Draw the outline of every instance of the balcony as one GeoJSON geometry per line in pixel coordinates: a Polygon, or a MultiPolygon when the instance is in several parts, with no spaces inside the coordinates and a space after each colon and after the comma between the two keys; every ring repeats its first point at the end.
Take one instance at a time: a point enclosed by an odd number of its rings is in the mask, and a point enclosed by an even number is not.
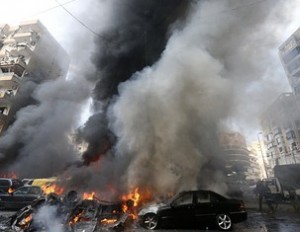
{"type": "Polygon", "coordinates": [[[0,73],[0,87],[11,89],[16,89],[20,83],[21,82],[21,78],[14,73],[12,72],[8,72],[10,73],[0,73]]]}

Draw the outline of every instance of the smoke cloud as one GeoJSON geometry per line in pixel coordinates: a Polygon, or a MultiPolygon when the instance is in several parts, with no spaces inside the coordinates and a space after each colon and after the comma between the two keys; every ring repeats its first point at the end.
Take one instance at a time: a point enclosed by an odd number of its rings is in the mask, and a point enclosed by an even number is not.
{"type": "Polygon", "coordinates": [[[80,111],[82,101],[89,95],[89,89],[83,82],[67,81],[63,79],[58,80],[42,84],[36,87],[33,97],[37,103],[36,105],[30,105],[19,110],[16,116],[16,120],[6,133],[1,137],[0,144],[0,148],[5,154],[4,159],[7,163],[12,162],[8,169],[17,172],[20,177],[47,177],[61,172],[67,163],[76,160],[76,153],[69,140],[68,136],[72,131],[74,125],[80,115],[76,112],[80,111]]]}
{"type": "MultiPolygon", "coordinates": [[[[93,114],[78,131],[78,137],[88,142],[88,150],[83,156],[85,166],[68,168],[68,174],[73,176],[69,186],[81,186],[84,190],[108,189],[112,186],[119,191],[126,191],[137,186],[149,187],[158,193],[174,192],[185,189],[204,188],[224,189],[223,164],[217,136],[220,131],[236,129],[248,135],[258,126],[259,114],[279,93],[289,89],[278,58],[277,49],[282,41],[282,33],[293,18],[287,12],[292,10],[296,1],[243,1],[239,0],[219,1],[187,1],[175,0],[151,1],[127,0],[123,2],[113,0],[95,2],[95,9],[105,5],[108,10],[106,24],[96,37],[91,60],[95,67],[85,76],[94,87],[93,94],[93,114]]],[[[70,132],[78,120],[82,102],[89,96],[89,89],[84,80],[73,79],[67,81],[60,80],[43,84],[34,93],[34,99],[39,104],[29,106],[18,112],[16,121],[5,136],[0,140],[0,146],[13,156],[11,168],[20,171],[22,175],[35,176],[27,167],[35,171],[37,176],[47,176],[59,173],[67,163],[76,160],[74,148],[68,143],[66,134],[70,132]]]]}
{"type": "MultiPolygon", "coordinates": [[[[219,131],[237,129],[247,134],[257,127],[261,110],[277,95],[288,88],[276,51],[281,42],[279,31],[291,20],[286,12],[291,7],[290,3],[265,1],[261,2],[254,1],[246,2],[234,0],[230,1],[191,1],[190,15],[187,21],[173,27],[165,48],[157,61],[147,64],[143,70],[128,70],[132,79],[118,86],[119,95],[110,106],[107,116],[110,122],[110,128],[115,135],[117,143],[114,149],[117,158],[115,162],[102,161],[100,175],[107,176],[109,180],[103,180],[104,187],[110,181],[131,188],[135,186],[148,186],[160,193],[202,187],[222,188],[225,182],[222,173],[223,162],[217,140],[217,135],[219,131]]],[[[96,95],[96,100],[106,99],[105,95],[96,95]]],[[[102,94],[101,87],[94,90],[102,94]]],[[[106,57],[106,53],[101,54],[106,57]]]]}
{"type": "MultiPolygon", "coordinates": [[[[43,226],[47,232],[63,232],[65,231],[63,227],[62,219],[58,217],[57,212],[58,211],[57,207],[53,206],[49,206],[45,205],[47,206],[42,206],[33,217],[33,221],[35,222],[42,223],[43,226]]],[[[41,226],[40,224],[36,226],[41,226]]]]}

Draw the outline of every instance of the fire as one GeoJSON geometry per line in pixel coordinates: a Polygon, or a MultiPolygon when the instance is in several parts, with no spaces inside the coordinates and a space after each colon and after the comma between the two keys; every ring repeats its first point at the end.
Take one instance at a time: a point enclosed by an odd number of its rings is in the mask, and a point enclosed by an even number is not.
{"type": "Polygon", "coordinates": [[[135,209],[139,204],[140,198],[141,196],[139,192],[139,188],[135,188],[134,191],[126,195],[123,195],[122,198],[123,203],[122,205],[122,209],[124,213],[128,213],[129,215],[132,219],[136,219],[137,218],[137,214],[135,209]]]}
{"type": "Polygon", "coordinates": [[[109,219],[105,218],[100,221],[102,224],[112,224],[116,222],[118,220],[116,219],[109,219]]]}
{"type": "Polygon", "coordinates": [[[74,224],[78,222],[80,218],[83,213],[83,211],[81,211],[69,222],[69,226],[70,225],[74,224]]]}
{"type": "MultiPolygon", "coordinates": [[[[138,206],[141,194],[140,196],[139,192],[139,188],[135,188],[133,192],[126,195],[122,196],[122,201],[126,202],[131,201],[132,201],[133,206],[132,204],[132,206],[134,207],[138,206]]],[[[126,212],[128,209],[128,205],[127,207],[124,203],[124,207],[123,211],[126,212]]]]}
{"type": "Polygon", "coordinates": [[[91,192],[93,193],[83,193],[83,198],[82,196],[83,200],[93,200],[95,196],[95,192],[91,192]]]}
{"type": "Polygon", "coordinates": [[[64,193],[64,188],[61,187],[55,184],[44,184],[46,185],[42,185],[41,188],[44,193],[44,194],[48,195],[49,194],[54,193],[58,195],[60,195],[64,193]]]}
{"type": "Polygon", "coordinates": [[[27,223],[30,223],[32,219],[32,214],[29,214],[28,216],[23,219],[20,223],[20,225],[23,229],[24,228],[29,224],[27,223]]]}
{"type": "Polygon", "coordinates": [[[10,187],[8,190],[8,193],[11,194],[15,191],[14,189],[10,187]]]}

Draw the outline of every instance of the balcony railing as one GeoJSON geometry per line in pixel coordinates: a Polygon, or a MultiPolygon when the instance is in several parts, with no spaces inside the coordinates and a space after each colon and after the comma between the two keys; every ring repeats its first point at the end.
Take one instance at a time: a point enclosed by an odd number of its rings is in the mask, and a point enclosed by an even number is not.
{"type": "Polygon", "coordinates": [[[0,73],[0,81],[5,81],[3,80],[8,81],[15,80],[20,81],[21,79],[20,77],[13,72],[9,72],[7,73],[0,73]]]}

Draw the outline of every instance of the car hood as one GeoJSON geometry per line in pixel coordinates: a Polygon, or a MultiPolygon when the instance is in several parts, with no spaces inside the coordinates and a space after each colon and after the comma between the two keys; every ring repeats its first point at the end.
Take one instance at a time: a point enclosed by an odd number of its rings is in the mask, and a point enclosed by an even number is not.
{"type": "Polygon", "coordinates": [[[148,206],[141,209],[138,213],[139,216],[144,215],[148,213],[155,213],[155,215],[158,211],[160,209],[166,206],[167,206],[167,204],[161,203],[157,204],[153,204],[149,205],[148,206]]]}

